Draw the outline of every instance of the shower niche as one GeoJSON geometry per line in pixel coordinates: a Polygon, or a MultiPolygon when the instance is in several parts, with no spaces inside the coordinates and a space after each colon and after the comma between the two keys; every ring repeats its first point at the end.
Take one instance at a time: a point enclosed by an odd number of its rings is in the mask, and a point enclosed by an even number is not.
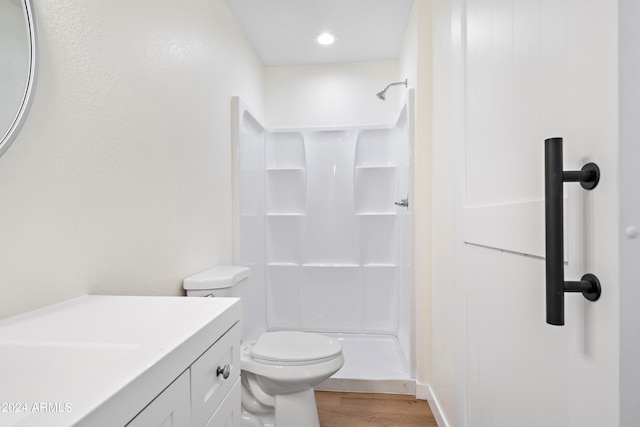
{"type": "MultiPolygon", "coordinates": [[[[342,342],[346,360],[344,367],[325,387],[358,391],[414,392],[411,336],[413,292],[409,259],[410,222],[408,209],[394,204],[409,194],[409,135],[407,102],[395,126],[318,129],[266,130],[263,139],[264,170],[263,195],[258,195],[260,180],[255,179],[251,185],[238,184],[236,188],[247,189],[255,200],[264,200],[264,237],[254,241],[263,245],[264,255],[263,277],[250,279],[258,294],[264,295],[264,313],[267,330],[297,330],[317,332],[333,336],[342,342]],[[384,390],[363,388],[361,383],[334,384],[341,379],[361,381],[378,380],[387,381],[384,390]]],[[[240,248],[235,262],[245,263],[242,254],[254,252],[240,248]]],[[[251,245],[239,225],[240,245],[251,245]]],[[[240,131],[239,146],[242,153],[243,140],[240,131]]],[[[239,113],[241,128],[243,115],[239,113]]]]}
{"type": "Polygon", "coordinates": [[[276,135],[270,132],[266,134],[265,146],[266,180],[266,238],[267,246],[266,250],[267,262],[269,266],[291,267],[300,265],[301,236],[304,228],[306,209],[306,174],[304,148],[301,134],[294,132],[286,132],[276,135]]]}

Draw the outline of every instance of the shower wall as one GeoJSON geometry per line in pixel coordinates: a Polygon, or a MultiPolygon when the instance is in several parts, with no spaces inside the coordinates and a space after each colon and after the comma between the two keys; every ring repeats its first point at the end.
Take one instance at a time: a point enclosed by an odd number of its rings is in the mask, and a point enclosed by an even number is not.
{"type": "Polygon", "coordinates": [[[233,232],[234,236],[233,263],[250,268],[250,291],[246,297],[244,307],[248,308],[243,314],[243,335],[245,339],[255,339],[266,330],[265,313],[265,228],[265,143],[266,129],[260,124],[238,98],[234,97],[232,101],[232,110],[233,202],[233,232]]]}
{"type": "Polygon", "coordinates": [[[396,206],[396,151],[393,144],[395,129],[367,130],[348,129],[323,131],[269,132],[266,139],[267,189],[267,321],[270,329],[296,329],[312,331],[341,332],[395,333],[398,326],[398,308],[396,206]]]}
{"type": "Polygon", "coordinates": [[[409,264],[410,211],[394,203],[409,196],[409,141],[408,106],[404,107],[394,127],[347,127],[326,129],[264,130],[246,110],[240,116],[240,221],[241,251],[239,261],[250,266],[260,277],[251,276],[252,291],[264,296],[266,325],[269,330],[298,330],[335,333],[390,335],[396,337],[401,351],[408,361],[411,353],[411,323],[413,294],[409,264]],[[264,156],[264,168],[260,166],[260,156],[264,156]]]}

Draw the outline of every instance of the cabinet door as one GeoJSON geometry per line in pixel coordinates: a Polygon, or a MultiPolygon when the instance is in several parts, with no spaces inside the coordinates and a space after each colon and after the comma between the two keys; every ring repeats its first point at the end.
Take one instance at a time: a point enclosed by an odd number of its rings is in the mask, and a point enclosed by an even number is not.
{"type": "Polygon", "coordinates": [[[190,385],[189,368],[161,393],[126,426],[131,427],[180,427],[189,426],[191,422],[190,396],[189,389],[190,385]]]}
{"type": "Polygon", "coordinates": [[[205,427],[241,427],[241,381],[238,377],[234,385],[217,410],[207,423],[205,427]]]}
{"type": "Polygon", "coordinates": [[[240,353],[241,331],[239,323],[237,323],[228,331],[192,364],[190,369],[191,381],[191,402],[193,426],[204,426],[220,405],[240,375],[240,353]]]}

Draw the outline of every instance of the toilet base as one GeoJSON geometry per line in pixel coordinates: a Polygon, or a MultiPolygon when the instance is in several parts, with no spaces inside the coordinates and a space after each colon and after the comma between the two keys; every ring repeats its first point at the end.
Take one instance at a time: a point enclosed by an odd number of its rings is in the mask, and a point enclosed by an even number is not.
{"type": "Polygon", "coordinates": [[[261,416],[247,412],[246,410],[242,409],[241,414],[241,427],[275,427],[275,421],[272,413],[268,414],[261,414],[261,416]]]}
{"type": "Polygon", "coordinates": [[[264,405],[260,405],[260,408],[256,408],[254,400],[250,405],[246,405],[249,391],[246,387],[243,391],[242,420],[242,427],[320,427],[314,391],[312,387],[305,390],[293,393],[283,394],[279,394],[275,396],[275,407],[267,409],[264,405]]]}
{"type": "Polygon", "coordinates": [[[302,426],[309,427],[320,427],[314,391],[312,388],[300,392],[288,394],[276,395],[275,427],[298,427],[302,426]]]}

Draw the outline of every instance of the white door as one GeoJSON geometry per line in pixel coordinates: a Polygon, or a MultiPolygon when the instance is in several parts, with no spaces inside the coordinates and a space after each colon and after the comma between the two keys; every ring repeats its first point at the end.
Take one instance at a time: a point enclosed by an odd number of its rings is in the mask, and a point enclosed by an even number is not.
{"type": "Polygon", "coordinates": [[[466,292],[466,391],[466,420],[456,420],[455,426],[484,427],[601,427],[618,425],[619,287],[618,281],[617,116],[617,2],[608,0],[460,0],[462,29],[461,55],[464,72],[464,110],[463,164],[456,178],[464,182],[464,199],[460,209],[462,244],[459,257],[463,267],[460,278],[466,292]],[[552,326],[545,323],[544,190],[544,139],[552,137],[564,137],[564,170],[577,170],[589,160],[599,164],[602,174],[598,187],[589,192],[574,183],[565,183],[565,280],[579,280],[583,273],[594,273],[602,282],[602,296],[598,302],[589,302],[579,294],[565,294],[565,326],[552,326]]]}

